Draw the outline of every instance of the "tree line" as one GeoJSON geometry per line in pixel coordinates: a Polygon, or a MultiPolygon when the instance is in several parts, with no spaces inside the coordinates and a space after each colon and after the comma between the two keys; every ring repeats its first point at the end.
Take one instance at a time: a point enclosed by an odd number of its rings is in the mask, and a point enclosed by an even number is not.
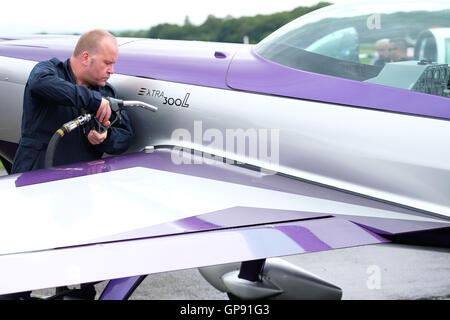
{"type": "Polygon", "coordinates": [[[267,15],[258,15],[250,17],[245,17],[235,18],[230,16],[223,18],[218,18],[213,15],[209,15],[204,23],[198,26],[191,23],[188,16],[185,18],[184,25],[171,24],[167,23],[159,24],[146,30],[130,31],[112,32],[115,36],[122,37],[152,38],[182,40],[212,41],[217,42],[239,43],[243,42],[244,37],[248,37],[249,43],[256,43],[277,29],[298,17],[318,9],[333,4],[328,2],[320,2],[315,5],[309,6],[301,6],[296,8],[291,11],[285,11],[267,15]]]}

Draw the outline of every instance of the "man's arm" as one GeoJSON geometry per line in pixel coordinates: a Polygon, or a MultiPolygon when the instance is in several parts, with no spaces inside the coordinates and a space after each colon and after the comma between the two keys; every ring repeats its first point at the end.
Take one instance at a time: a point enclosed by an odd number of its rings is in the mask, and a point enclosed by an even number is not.
{"type": "Polygon", "coordinates": [[[84,108],[91,112],[95,112],[96,113],[101,105],[102,99],[101,95],[99,92],[91,90],[84,86],[74,84],[69,81],[63,79],[58,76],[58,72],[55,66],[49,61],[38,64],[28,80],[28,85],[31,91],[31,95],[43,100],[48,101],[50,105],[61,105],[70,107],[74,107],[78,109],[84,108]]]}

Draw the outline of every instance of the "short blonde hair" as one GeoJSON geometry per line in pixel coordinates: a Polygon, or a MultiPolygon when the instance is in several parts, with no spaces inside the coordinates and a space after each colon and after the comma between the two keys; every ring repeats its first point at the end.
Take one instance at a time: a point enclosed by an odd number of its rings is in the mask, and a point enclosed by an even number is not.
{"type": "Polygon", "coordinates": [[[110,38],[116,40],[114,36],[106,30],[100,29],[94,29],[83,34],[79,39],[74,50],[73,57],[77,57],[86,51],[93,55],[97,52],[100,44],[104,38],[110,38]]]}

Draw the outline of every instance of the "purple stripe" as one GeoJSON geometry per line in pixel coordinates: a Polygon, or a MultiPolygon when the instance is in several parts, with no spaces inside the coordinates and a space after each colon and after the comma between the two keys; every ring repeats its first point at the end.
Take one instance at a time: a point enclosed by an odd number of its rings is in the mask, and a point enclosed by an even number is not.
{"type": "Polygon", "coordinates": [[[15,182],[16,187],[21,187],[29,185],[53,181],[72,178],[105,172],[112,171],[111,167],[107,165],[107,161],[103,160],[94,161],[85,163],[78,163],[46,169],[43,169],[26,172],[19,174],[15,182]]]}
{"type": "Polygon", "coordinates": [[[142,281],[143,281],[146,276],[136,276],[132,277],[124,278],[110,280],[100,296],[99,300],[124,300],[128,298],[142,281]]]}
{"type": "Polygon", "coordinates": [[[175,223],[179,228],[183,228],[185,232],[203,230],[211,230],[220,228],[220,226],[207,221],[197,216],[187,218],[179,220],[178,219],[175,223]]]}
{"type": "Polygon", "coordinates": [[[120,56],[115,68],[117,73],[163,80],[200,85],[225,89],[229,89],[226,84],[226,74],[232,57],[235,52],[242,45],[234,44],[203,42],[193,42],[146,39],[122,45],[120,49],[120,56]]]}
{"type": "Polygon", "coordinates": [[[309,230],[303,227],[299,226],[280,226],[275,228],[281,231],[295,241],[301,245],[307,252],[311,252],[322,251],[331,249],[331,247],[322,241],[315,235],[309,230]]]}
{"type": "Polygon", "coordinates": [[[294,222],[287,224],[275,225],[275,228],[284,232],[308,252],[349,247],[357,245],[366,245],[364,244],[390,242],[383,237],[376,234],[349,221],[342,219],[341,218],[328,218],[294,222]]]}
{"type": "Polygon", "coordinates": [[[242,50],[237,53],[230,67],[227,79],[228,85],[235,89],[320,101],[374,109],[441,118],[450,119],[450,111],[448,98],[391,87],[340,78],[298,70],[268,61],[258,56],[249,50],[242,50]]]}
{"type": "Polygon", "coordinates": [[[349,221],[337,218],[324,218],[311,220],[277,224],[273,225],[273,228],[282,232],[300,246],[307,252],[314,252],[369,244],[390,242],[388,240],[349,221]]]}
{"type": "Polygon", "coordinates": [[[89,240],[92,242],[104,242],[120,240],[160,236],[192,232],[215,230],[230,228],[276,223],[326,217],[328,215],[319,213],[297,211],[270,209],[266,208],[234,207],[183,219],[159,225],[142,228],[118,234],[89,240]]]}

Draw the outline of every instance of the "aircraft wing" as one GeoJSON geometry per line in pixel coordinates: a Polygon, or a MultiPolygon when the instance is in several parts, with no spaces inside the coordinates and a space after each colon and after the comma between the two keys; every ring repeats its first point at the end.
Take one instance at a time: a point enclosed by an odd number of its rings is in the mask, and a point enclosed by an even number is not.
{"type": "Polygon", "coordinates": [[[0,193],[4,210],[0,216],[0,294],[127,277],[213,265],[386,242],[401,239],[448,239],[450,224],[448,219],[433,216],[320,186],[295,179],[188,153],[183,154],[186,160],[181,165],[172,162],[173,150],[161,148],[149,153],[141,152],[84,163],[75,164],[2,177],[0,181],[0,193]]]}

